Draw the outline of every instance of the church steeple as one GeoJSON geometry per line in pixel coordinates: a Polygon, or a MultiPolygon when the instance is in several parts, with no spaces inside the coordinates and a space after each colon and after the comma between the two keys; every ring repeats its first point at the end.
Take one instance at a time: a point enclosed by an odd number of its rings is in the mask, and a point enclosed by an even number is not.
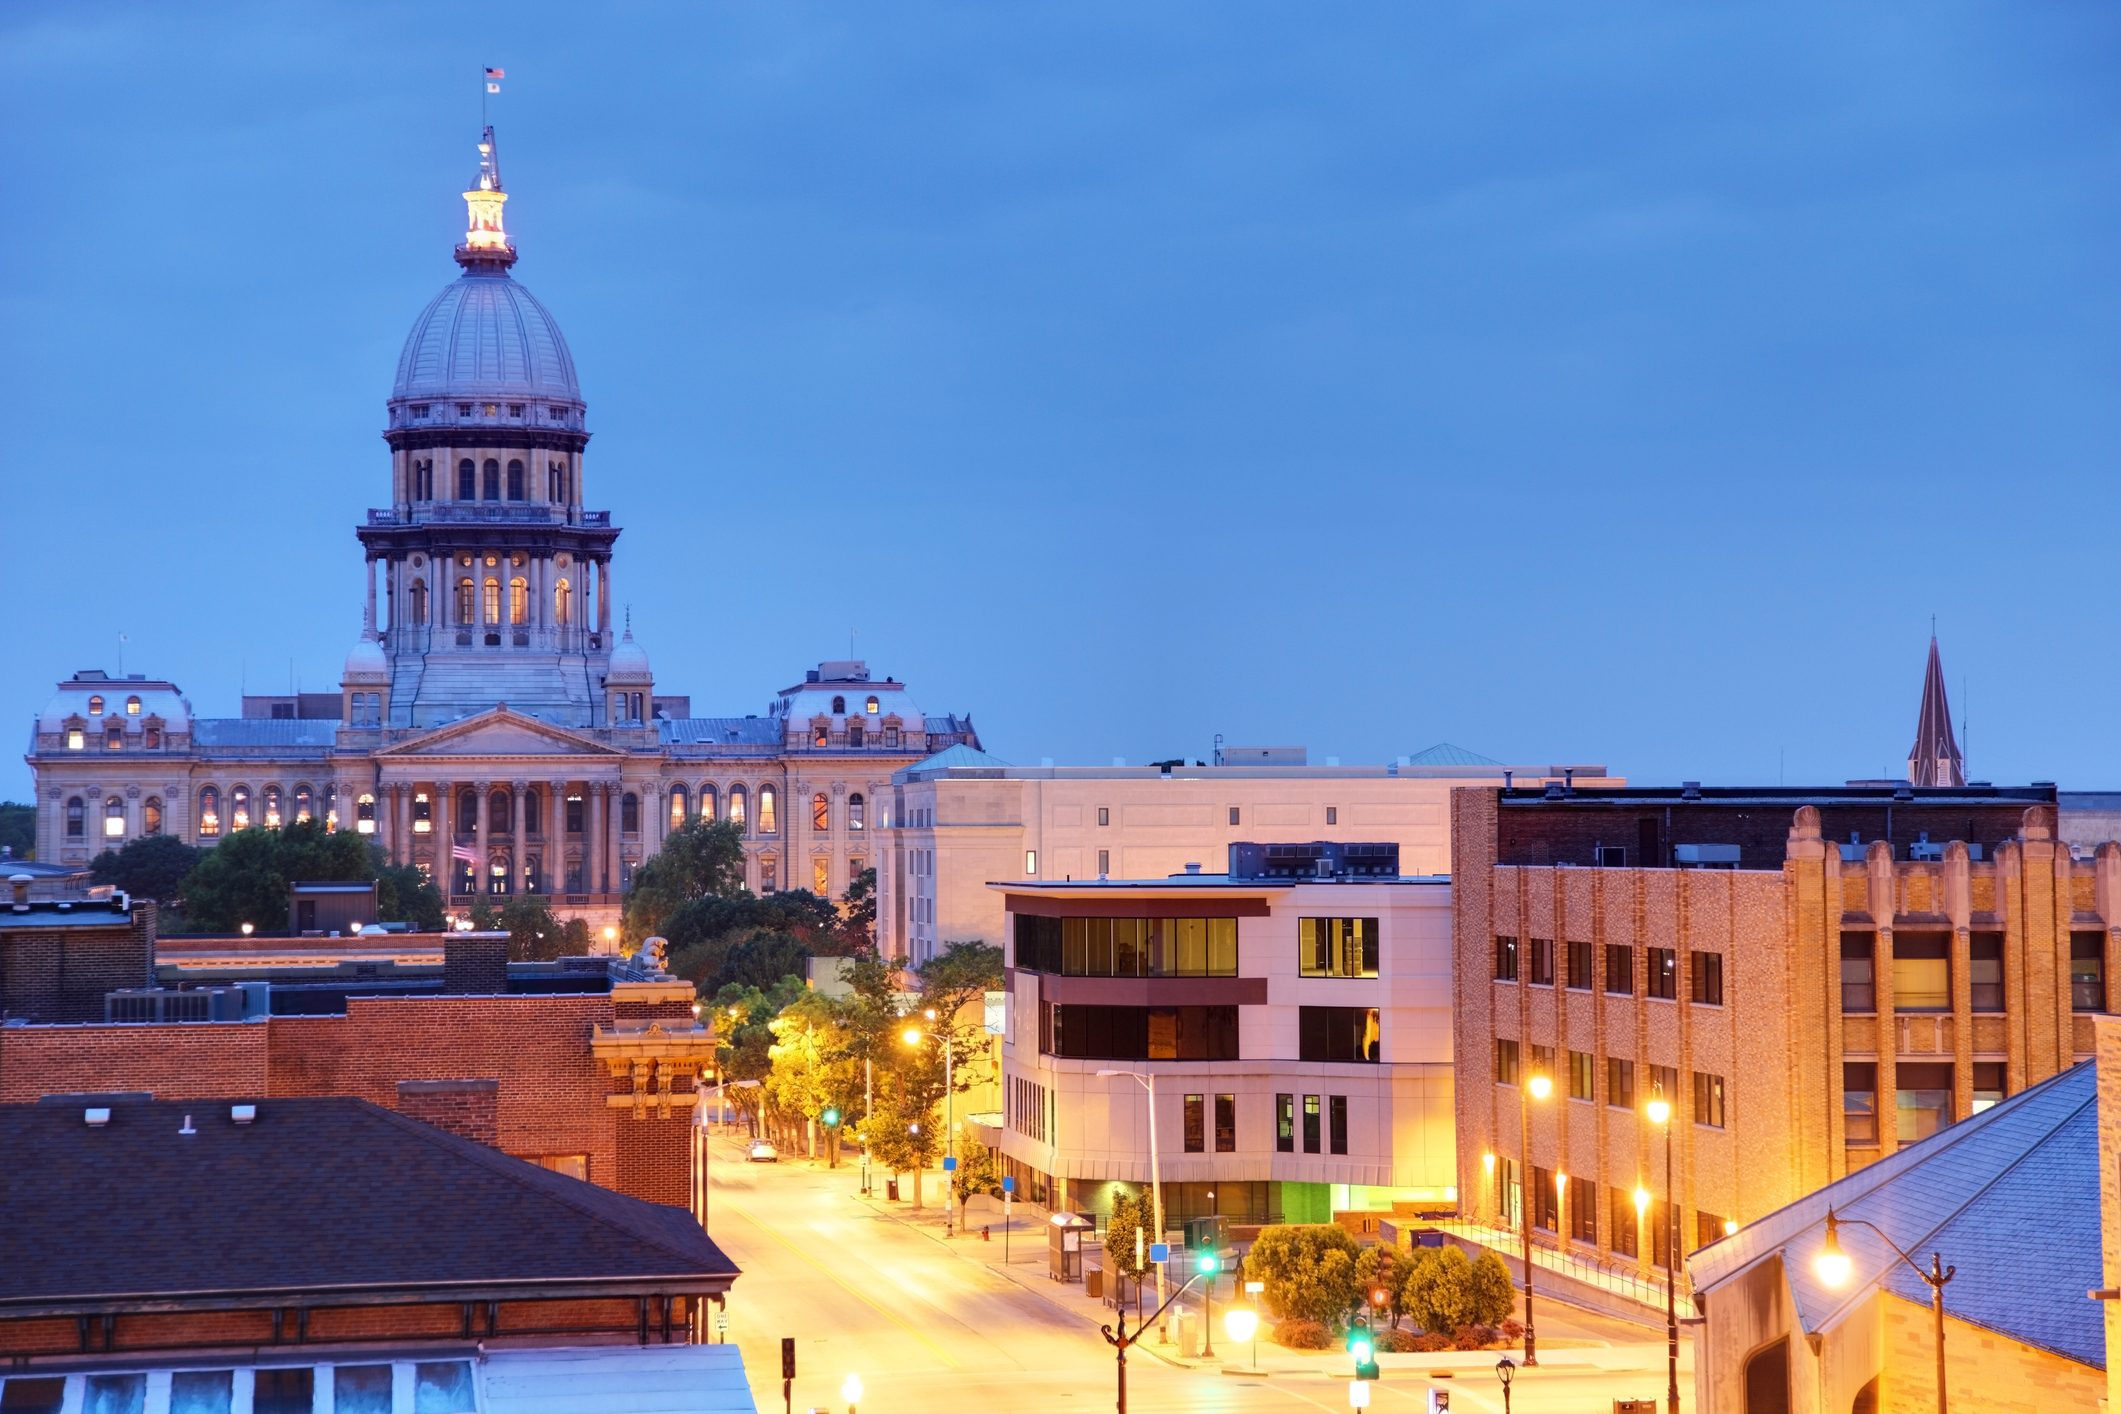
{"type": "Polygon", "coordinates": [[[1917,736],[1909,758],[1909,779],[1915,786],[1960,787],[1965,785],[1963,758],[1955,740],[1937,640],[1932,632],[1918,718],[1917,736]]]}
{"type": "Polygon", "coordinates": [[[472,188],[463,193],[469,216],[466,242],[455,250],[455,259],[468,270],[480,273],[501,273],[516,261],[517,255],[505,230],[503,211],[507,196],[502,184],[494,131],[490,125],[484,128],[478,148],[480,155],[479,171],[472,188]]]}

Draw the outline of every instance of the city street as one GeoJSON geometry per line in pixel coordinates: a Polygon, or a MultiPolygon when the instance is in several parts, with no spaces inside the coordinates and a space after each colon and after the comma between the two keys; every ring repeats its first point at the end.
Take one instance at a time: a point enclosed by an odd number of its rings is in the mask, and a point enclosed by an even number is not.
{"type": "MultiPolygon", "coordinates": [[[[744,1271],[729,1299],[729,1338],[740,1345],[760,1411],[781,1410],[780,1340],[795,1336],[799,1360],[791,1408],[842,1411],[841,1382],[853,1372],[865,1386],[860,1409],[876,1414],[952,1409],[1109,1410],[1115,1402],[1114,1358],[1096,1327],[1112,1313],[1084,1297],[1082,1287],[1047,1282],[1044,1233],[1035,1225],[1019,1225],[1004,1272],[1002,1240],[941,1236],[941,1174],[928,1175],[926,1213],[858,1198],[859,1162],[831,1171],[797,1160],[751,1166],[734,1140],[714,1140],[709,1232],[744,1271]]],[[[1609,1409],[1612,1398],[1662,1396],[1663,1342],[1651,1331],[1542,1302],[1542,1368],[1518,1375],[1512,1408],[1522,1414],[1609,1409]]],[[[1137,1347],[1128,1358],[1131,1411],[1340,1411],[1349,1408],[1345,1353],[1298,1354],[1261,1342],[1266,1378],[1225,1374],[1214,1360],[1182,1366],[1137,1347]]],[[[1371,1388],[1374,1410],[1425,1410],[1431,1371],[1450,1369],[1453,1410],[1502,1411],[1494,1353],[1386,1357],[1383,1378],[1371,1388]]],[[[1682,1364],[1681,1393],[1691,1396],[1688,1367],[1682,1364]]]]}

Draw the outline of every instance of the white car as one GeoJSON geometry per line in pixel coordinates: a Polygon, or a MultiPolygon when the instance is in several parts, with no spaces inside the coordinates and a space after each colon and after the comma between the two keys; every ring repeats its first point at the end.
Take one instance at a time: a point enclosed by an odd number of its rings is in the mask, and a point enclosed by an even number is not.
{"type": "Polygon", "coordinates": [[[778,1162],[778,1151],[772,1143],[764,1139],[754,1139],[747,1147],[747,1157],[749,1162],[778,1162]]]}

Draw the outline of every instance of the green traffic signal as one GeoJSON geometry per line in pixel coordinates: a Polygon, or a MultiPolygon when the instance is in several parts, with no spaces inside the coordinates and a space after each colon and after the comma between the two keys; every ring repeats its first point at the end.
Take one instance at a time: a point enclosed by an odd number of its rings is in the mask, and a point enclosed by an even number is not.
{"type": "Polygon", "coordinates": [[[1201,1257],[1199,1263],[1199,1269],[1202,1274],[1213,1276],[1220,1271],[1220,1259],[1218,1255],[1211,1253],[1204,1253],[1201,1257]]]}
{"type": "Polygon", "coordinates": [[[822,1122],[828,1127],[833,1127],[839,1125],[841,1118],[841,1111],[837,1108],[827,1108],[821,1115],[822,1122]]]}

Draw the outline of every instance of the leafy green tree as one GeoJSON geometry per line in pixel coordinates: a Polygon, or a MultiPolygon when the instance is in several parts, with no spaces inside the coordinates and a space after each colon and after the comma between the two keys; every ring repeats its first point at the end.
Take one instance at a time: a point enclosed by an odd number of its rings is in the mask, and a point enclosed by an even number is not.
{"type": "Polygon", "coordinates": [[[1141,1308],[1141,1283],[1153,1268],[1147,1257],[1148,1245],[1163,1240],[1155,1231],[1153,1202],[1150,1195],[1122,1191],[1115,1194],[1107,1224],[1104,1246],[1107,1266],[1135,1284],[1138,1316],[1141,1308]]]}
{"type": "Polygon", "coordinates": [[[867,1135],[874,1160],[894,1174],[912,1173],[912,1206],[919,1210],[923,1205],[923,1172],[940,1155],[942,1148],[933,1118],[933,1096],[924,1099],[922,1090],[896,1085],[881,1090],[867,1135]]]}
{"type": "Polygon", "coordinates": [[[565,941],[562,927],[546,896],[520,893],[510,899],[500,912],[499,926],[509,934],[508,956],[514,961],[546,961],[565,955],[565,941]]]}
{"type": "Polygon", "coordinates": [[[806,978],[810,950],[797,940],[782,934],[767,933],[748,938],[731,949],[713,980],[716,989],[731,985],[768,988],[784,977],[806,978]]]}
{"type": "Polygon", "coordinates": [[[438,887],[415,866],[381,864],[377,875],[379,915],[384,920],[406,923],[415,930],[429,932],[441,931],[446,925],[445,906],[438,887]]]}
{"type": "Polygon", "coordinates": [[[1358,1249],[1353,1236],[1336,1224],[1270,1226],[1262,1229],[1243,1265],[1243,1280],[1264,1282],[1263,1297],[1270,1311],[1279,1318],[1317,1321],[1330,1327],[1340,1324],[1361,1297],[1356,1268],[1358,1249]]]}
{"type": "Polygon", "coordinates": [[[852,955],[861,955],[874,950],[876,911],[876,872],[873,866],[864,868],[851,881],[840,902],[842,936],[849,946],[852,955]]]}
{"type": "Polygon", "coordinates": [[[659,934],[677,943],[665,923],[685,904],[712,897],[728,897],[745,893],[743,827],[729,820],[710,821],[695,817],[668,834],[656,855],[636,868],[624,908],[622,930],[628,945],[637,945],[642,938],[659,934]]]}
{"type": "Polygon", "coordinates": [[[923,1015],[922,1030],[938,1038],[935,1048],[940,1054],[942,1037],[947,1036],[953,1062],[950,1077],[954,1091],[963,1094],[983,1082],[997,1055],[994,1039],[986,1030],[985,999],[987,992],[1001,989],[1003,982],[1002,951],[980,941],[947,942],[943,950],[915,970],[923,1015]]]}
{"type": "Polygon", "coordinates": [[[259,826],[232,832],[204,854],[182,885],[189,927],[208,932],[231,932],[245,922],[264,927],[277,926],[288,914],[291,881],[375,882],[382,868],[382,852],[365,837],[352,832],[327,830],[321,821],[294,822],[278,829],[259,826]]]}
{"type": "Polygon", "coordinates": [[[169,835],[135,837],[118,850],[105,850],[90,863],[90,878],[93,883],[111,885],[132,896],[173,906],[181,903],[183,882],[206,852],[169,835]]]}
{"type": "Polygon", "coordinates": [[[502,927],[499,914],[486,897],[480,896],[475,898],[467,913],[467,920],[474,931],[486,932],[497,931],[502,927]]]}
{"type": "Polygon", "coordinates": [[[1514,1308],[1514,1293],[1507,1268],[1495,1253],[1484,1250],[1478,1259],[1470,1259],[1460,1247],[1448,1246],[1439,1249],[1419,1248],[1410,1256],[1401,1299],[1408,1318],[1425,1331],[1448,1335],[1464,1327],[1493,1327],[1510,1318],[1514,1308]]]}
{"type": "Polygon", "coordinates": [[[586,920],[578,917],[567,919],[562,928],[562,956],[585,956],[591,951],[592,943],[591,931],[586,920]]]}
{"type": "Polygon", "coordinates": [[[1465,1309],[1469,1324],[1485,1327],[1496,1327],[1513,1318],[1516,1301],[1511,1275],[1501,1257],[1492,1250],[1484,1249],[1471,1263],[1465,1309]]]}
{"type": "Polygon", "coordinates": [[[33,804],[7,801],[0,803],[0,848],[5,848],[11,858],[26,860],[35,858],[35,808],[33,804]]]}
{"type": "Polygon", "coordinates": [[[982,1144],[970,1144],[958,1156],[958,1166],[952,1176],[952,1189],[961,1211],[973,1196],[999,1197],[1002,1191],[1000,1167],[992,1151],[982,1144]]]}
{"type": "Polygon", "coordinates": [[[1363,1248],[1357,1258],[1356,1271],[1364,1303],[1368,1304],[1373,1293],[1382,1290],[1386,1295],[1386,1310],[1390,1313],[1390,1325],[1396,1329],[1405,1312],[1402,1295],[1409,1266],[1408,1254],[1393,1246],[1375,1245],[1363,1248]]]}

